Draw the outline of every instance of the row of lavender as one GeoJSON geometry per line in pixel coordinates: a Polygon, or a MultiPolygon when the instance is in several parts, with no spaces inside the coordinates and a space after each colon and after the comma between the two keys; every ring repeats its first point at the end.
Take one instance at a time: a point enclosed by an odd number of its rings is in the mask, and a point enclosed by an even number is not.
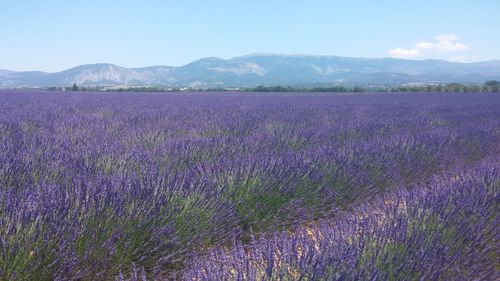
{"type": "MultiPolygon", "coordinates": [[[[332,220],[323,220],[311,226],[300,227],[293,232],[279,232],[246,244],[237,241],[230,247],[219,247],[189,262],[188,270],[179,275],[184,280],[410,280],[498,280],[500,273],[498,269],[500,250],[499,232],[500,222],[499,204],[500,200],[500,160],[490,159],[473,168],[456,171],[432,180],[430,184],[409,191],[401,189],[394,193],[380,197],[332,220]]],[[[140,270],[132,279],[138,280],[143,277],[140,270]]]]}
{"type": "Polygon", "coordinates": [[[486,156],[498,154],[500,139],[500,96],[483,94],[322,96],[298,95],[243,95],[232,94],[189,95],[133,94],[129,95],[75,94],[36,92],[0,92],[0,270],[2,280],[25,279],[77,279],[102,280],[140,268],[149,276],[156,277],[179,271],[192,256],[235,239],[247,242],[257,235],[331,215],[377,194],[388,192],[399,186],[412,186],[427,180],[431,176],[459,166],[471,165],[486,156]]]}

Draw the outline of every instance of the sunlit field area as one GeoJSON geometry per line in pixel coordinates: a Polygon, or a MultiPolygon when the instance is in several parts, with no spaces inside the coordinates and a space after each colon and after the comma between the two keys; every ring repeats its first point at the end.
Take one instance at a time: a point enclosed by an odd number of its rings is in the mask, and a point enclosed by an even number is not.
{"type": "Polygon", "coordinates": [[[118,94],[0,90],[0,280],[494,280],[499,277],[500,235],[499,199],[500,181],[500,95],[492,93],[363,94],[277,93],[154,93],[118,94]]]}

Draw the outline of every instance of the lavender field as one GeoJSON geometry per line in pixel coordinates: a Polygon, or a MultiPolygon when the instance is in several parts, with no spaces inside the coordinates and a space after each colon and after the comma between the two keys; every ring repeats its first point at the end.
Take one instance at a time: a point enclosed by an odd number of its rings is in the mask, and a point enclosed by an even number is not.
{"type": "Polygon", "coordinates": [[[345,95],[302,93],[142,93],[130,94],[76,93],[0,90],[0,280],[498,280],[500,276],[500,219],[499,215],[500,167],[500,95],[492,93],[369,94],[345,95]]]}

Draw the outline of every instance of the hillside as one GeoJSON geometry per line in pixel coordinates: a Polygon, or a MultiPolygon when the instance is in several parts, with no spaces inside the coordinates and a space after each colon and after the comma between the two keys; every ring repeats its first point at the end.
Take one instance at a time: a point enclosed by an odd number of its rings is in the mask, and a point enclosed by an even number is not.
{"type": "Polygon", "coordinates": [[[144,85],[186,87],[253,87],[259,85],[318,85],[351,84],[382,86],[393,86],[408,83],[482,83],[487,80],[500,79],[500,61],[491,61],[468,63],[462,63],[439,60],[408,60],[389,58],[376,59],[329,56],[260,54],[253,54],[229,59],[222,59],[213,57],[200,59],[180,67],[164,66],[154,66],[138,68],[127,68],[111,64],[95,64],[83,65],[59,72],[51,73],[37,71],[23,72],[15,72],[0,70],[0,88],[68,86],[74,83],[85,86],[144,85]]]}

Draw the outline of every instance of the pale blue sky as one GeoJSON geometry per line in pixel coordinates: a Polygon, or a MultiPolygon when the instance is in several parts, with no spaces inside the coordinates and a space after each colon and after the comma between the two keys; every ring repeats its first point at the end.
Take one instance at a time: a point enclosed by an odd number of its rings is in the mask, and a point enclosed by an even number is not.
{"type": "Polygon", "coordinates": [[[180,0],[176,1],[144,0],[87,0],[83,1],[57,0],[0,0],[0,69],[58,71],[81,64],[107,62],[129,67],[156,65],[182,65],[199,58],[210,56],[225,58],[257,52],[270,52],[292,54],[315,54],[360,57],[385,57],[390,56],[416,59],[435,58],[462,61],[475,61],[500,59],[500,0],[409,0],[293,1],[255,0],[251,1],[221,0],[180,0]]]}

